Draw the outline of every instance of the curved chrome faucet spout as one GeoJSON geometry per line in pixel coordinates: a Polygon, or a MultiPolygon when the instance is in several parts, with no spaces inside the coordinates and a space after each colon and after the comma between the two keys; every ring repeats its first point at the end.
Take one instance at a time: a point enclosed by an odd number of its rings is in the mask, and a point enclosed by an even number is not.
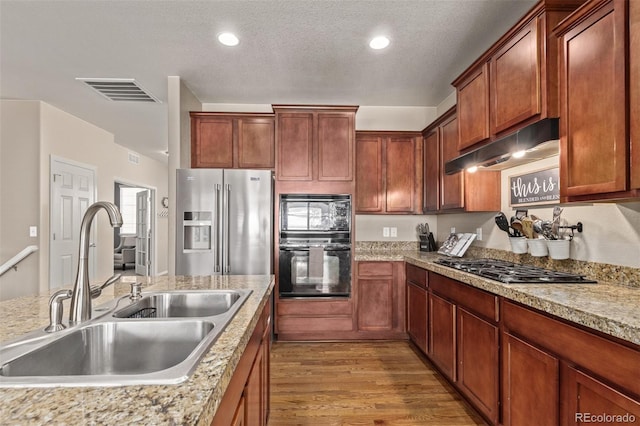
{"type": "Polygon", "coordinates": [[[90,237],[91,226],[94,218],[100,209],[104,209],[107,213],[112,227],[120,227],[123,222],[121,214],[117,207],[112,203],[103,201],[99,201],[88,207],[84,215],[81,223],[79,249],[79,258],[76,278],[71,299],[69,324],[77,324],[91,318],[91,292],[89,282],[88,269],[90,237]]]}

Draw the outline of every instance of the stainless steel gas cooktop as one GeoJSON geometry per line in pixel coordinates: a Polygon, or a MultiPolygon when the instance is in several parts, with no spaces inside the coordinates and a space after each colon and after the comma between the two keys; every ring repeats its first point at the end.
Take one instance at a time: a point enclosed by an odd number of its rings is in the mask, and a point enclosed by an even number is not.
{"type": "Polygon", "coordinates": [[[437,263],[449,267],[504,283],[596,283],[597,281],[590,280],[580,275],[554,271],[538,267],[520,264],[494,259],[464,259],[442,258],[435,261],[437,263]]]}

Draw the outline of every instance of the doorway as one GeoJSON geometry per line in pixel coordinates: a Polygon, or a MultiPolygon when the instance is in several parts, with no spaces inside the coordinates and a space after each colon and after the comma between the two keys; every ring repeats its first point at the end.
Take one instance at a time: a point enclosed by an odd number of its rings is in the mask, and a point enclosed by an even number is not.
{"type": "Polygon", "coordinates": [[[118,273],[124,276],[132,276],[137,275],[142,276],[155,275],[156,271],[155,234],[156,227],[155,218],[155,199],[156,189],[154,188],[122,180],[115,180],[114,185],[114,202],[121,212],[123,219],[123,226],[114,229],[114,274],[118,273]]]}
{"type": "MultiPolygon", "coordinates": [[[[50,161],[50,205],[49,268],[49,289],[56,289],[73,284],[78,261],[78,251],[81,220],[88,207],[96,201],[96,171],[95,167],[59,157],[51,156],[50,161]]],[[[89,279],[95,277],[95,234],[92,230],[90,238],[91,242],[89,254],[89,279]]]]}

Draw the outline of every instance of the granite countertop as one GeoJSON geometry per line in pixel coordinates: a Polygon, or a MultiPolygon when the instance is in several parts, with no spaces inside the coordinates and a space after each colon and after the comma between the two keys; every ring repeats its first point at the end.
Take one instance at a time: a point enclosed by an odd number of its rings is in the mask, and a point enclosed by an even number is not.
{"type": "Polygon", "coordinates": [[[598,280],[598,284],[505,284],[433,263],[441,256],[436,253],[421,252],[417,250],[356,250],[354,257],[355,261],[403,261],[463,282],[470,285],[576,323],[624,340],[640,345],[640,288],[627,286],[617,282],[608,282],[599,276],[591,277],[598,280]]]}
{"type": "MultiPolygon", "coordinates": [[[[183,383],[172,385],[149,385],[105,387],[25,388],[1,388],[0,418],[3,424],[38,425],[49,424],[89,424],[112,425],[139,424],[186,424],[209,425],[212,420],[242,354],[273,289],[274,281],[273,276],[259,276],[153,277],[125,277],[93,302],[94,307],[128,293],[131,280],[143,281],[143,292],[188,289],[251,289],[252,293],[217,340],[205,355],[190,378],[183,383]]],[[[48,323],[48,295],[25,297],[0,302],[0,310],[3,320],[0,326],[0,341],[6,341],[39,328],[44,328],[48,323]]],[[[65,313],[69,307],[65,302],[65,313]]]]}

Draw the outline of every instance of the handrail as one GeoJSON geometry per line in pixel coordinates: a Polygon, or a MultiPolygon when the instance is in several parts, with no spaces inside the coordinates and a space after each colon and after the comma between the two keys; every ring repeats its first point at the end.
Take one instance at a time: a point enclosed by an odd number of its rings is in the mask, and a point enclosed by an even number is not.
{"type": "Polygon", "coordinates": [[[6,262],[0,267],[0,276],[4,275],[9,269],[13,268],[17,270],[17,264],[34,252],[38,250],[38,246],[34,245],[28,246],[6,262]]]}

